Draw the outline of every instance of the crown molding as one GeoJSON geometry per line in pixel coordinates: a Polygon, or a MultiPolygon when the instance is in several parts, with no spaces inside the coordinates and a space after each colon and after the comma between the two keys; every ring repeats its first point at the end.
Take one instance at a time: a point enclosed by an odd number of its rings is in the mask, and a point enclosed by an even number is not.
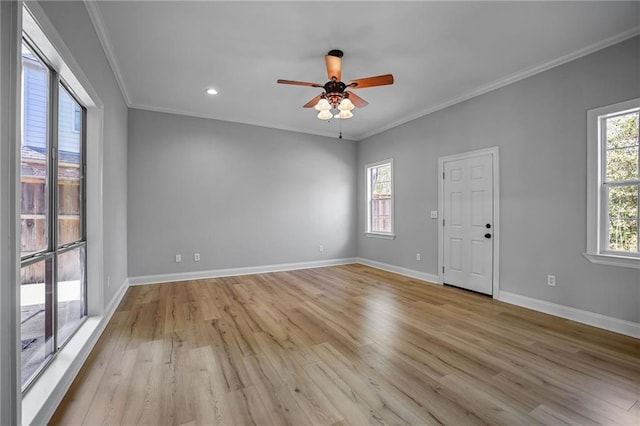
{"type": "Polygon", "coordinates": [[[375,129],[360,136],[357,140],[363,140],[385,131],[430,114],[503,87],[572,61],[621,42],[636,36],[640,34],[640,26],[636,26],[626,31],[555,59],[541,64],[523,69],[486,85],[479,87],[461,95],[450,99],[432,107],[420,111],[389,124],[375,129]]]}
{"type": "Polygon", "coordinates": [[[132,107],[132,100],[126,86],[107,31],[97,2],[89,0],[82,0],[88,13],[108,61],[127,106],[132,107]]]}

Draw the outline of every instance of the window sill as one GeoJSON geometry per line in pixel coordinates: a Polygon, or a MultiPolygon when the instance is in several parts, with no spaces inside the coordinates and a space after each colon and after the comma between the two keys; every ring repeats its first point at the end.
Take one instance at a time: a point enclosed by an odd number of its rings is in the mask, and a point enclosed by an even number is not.
{"type": "Polygon", "coordinates": [[[598,264],[623,267],[628,268],[640,269],[640,258],[621,256],[612,255],[608,254],[601,254],[583,253],[583,256],[588,259],[591,263],[598,264]]]}
{"type": "Polygon", "coordinates": [[[372,233],[368,232],[364,234],[366,235],[364,236],[371,238],[385,239],[392,240],[396,238],[396,235],[394,234],[390,234],[372,233]]]}
{"type": "Polygon", "coordinates": [[[39,424],[52,416],[55,411],[57,403],[61,400],[68,389],[99,336],[102,330],[99,326],[103,317],[88,317],[76,332],[60,351],[56,353],[47,367],[24,394],[22,400],[22,424],[39,424]]]}

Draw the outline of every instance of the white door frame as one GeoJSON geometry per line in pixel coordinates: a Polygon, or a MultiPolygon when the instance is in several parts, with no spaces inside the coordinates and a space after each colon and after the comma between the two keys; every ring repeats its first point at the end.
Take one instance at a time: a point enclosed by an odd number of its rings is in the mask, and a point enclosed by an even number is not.
{"type": "Polygon", "coordinates": [[[495,300],[499,298],[499,242],[500,238],[499,205],[500,196],[499,189],[499,146],[451,155],[438,158],[438,255],[438,279],[440,284],[444,284],[444,231],[443,226],[444,210],[444,181],[443,176],[445,163],[450,161],[461,160],[480,156],[488,154],[492,156],[493,172],[493,228],[492,232],[493,244],[493,283],[492,296],[495,300]]]}

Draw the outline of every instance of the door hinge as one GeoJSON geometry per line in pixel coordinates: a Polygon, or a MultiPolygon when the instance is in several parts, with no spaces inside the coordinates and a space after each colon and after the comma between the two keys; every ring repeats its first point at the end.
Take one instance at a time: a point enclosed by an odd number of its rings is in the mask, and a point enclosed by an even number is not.
{"type": "Polygon", "coordinates": [[[442,273],[446,272],[445,271],[444,265],[442,268],[442,273]]]}
{"type": "Polygon", "coordinates": [[[443,228],[445,225],[445,219],[443,219],[442,224],[443,222],[443,228]]]}
{"type": "Polygon", "coordinates": [[[445,179],[445,174],[444,170],[442,174],[443,180],[445,179]]]}

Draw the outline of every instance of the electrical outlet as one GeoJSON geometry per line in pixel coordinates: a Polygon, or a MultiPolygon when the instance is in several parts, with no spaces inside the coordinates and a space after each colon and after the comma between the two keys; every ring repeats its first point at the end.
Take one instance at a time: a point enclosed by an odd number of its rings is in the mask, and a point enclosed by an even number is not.
{"type": "Polygon", "coordinates": [[[180,263],[182,261],[181,256],[180,254],[176,254],[175,257],[175,261],[176,263],[180,263]]]}
{"type": "Polygon", "coordinates": [[[422,254],[418,253],[416,255],[416,261],[420,261],[421,259],[421,255],[422,254]]]}
{"type": "Polygon", "coordinates": [[[547,278],[547,284],[550,286],[556,286],[556,276],[554,275],[548,275],[547,278]]]}
{"type": "Polygon", "coordinates": [[[199,262],[200,260],[200,253],[194,253],[194,260],[195,262],[199,262]]]}
{"type": "Polygon", "coordinates": [[[324,252],[324,247],[325,246],[321,245],[319,247],[319,252],[322,252],[320,253],[324,252]]]}

